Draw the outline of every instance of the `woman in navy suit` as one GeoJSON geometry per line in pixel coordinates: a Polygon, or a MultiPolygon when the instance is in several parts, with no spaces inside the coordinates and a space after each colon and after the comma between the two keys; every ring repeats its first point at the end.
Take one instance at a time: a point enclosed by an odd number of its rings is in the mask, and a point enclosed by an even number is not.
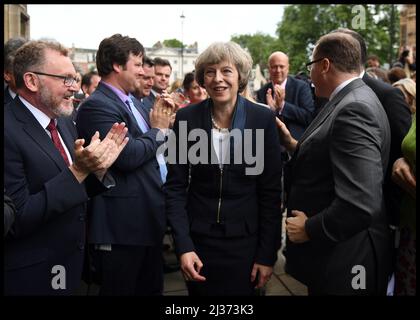
{"type": "Polygon", "coordinates": [[[247,86],[252,66],[252,59],[240,46],[232,42],[211,44],[197,59],[195,69],[197,83],[207,90],[210,98],[178,110],[174,126],[178,159],[168,161],[168,175],[165,190],[168,220],[173,230],[176,248],[190,295],[252,295],[255,289],[264,286],[271,276],[280,242],[281,230],[281,158],[280,144],[274,115],[269,109],[247,100],[239,95],[247,86]]]}

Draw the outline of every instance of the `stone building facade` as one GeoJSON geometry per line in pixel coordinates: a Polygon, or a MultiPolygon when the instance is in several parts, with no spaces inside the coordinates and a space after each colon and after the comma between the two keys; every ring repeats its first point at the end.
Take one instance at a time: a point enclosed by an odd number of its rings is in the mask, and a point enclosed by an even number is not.
{"type": "Polygon", "coordinates": [[[4,4],[4,43],[8,41],[11,38],[18,37],[22,37],[30,40],[30,18],[27,11],[27,4],[4,4]]]}

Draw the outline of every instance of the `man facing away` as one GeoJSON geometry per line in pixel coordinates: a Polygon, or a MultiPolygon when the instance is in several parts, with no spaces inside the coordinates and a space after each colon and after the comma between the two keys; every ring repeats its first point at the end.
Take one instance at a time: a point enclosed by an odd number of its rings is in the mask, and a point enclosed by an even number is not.
{"type": "Polygon", "coordinates": [[[286,221],[287,240],[286,245],[286,271],[308,286],[309,295],[385,295],[386,291],[391,253],[389,232],[382,190],[382,185],[388,161],[390,145],[390,131],[386,113],[373,91],[360,78],[360,45],[352,36],[342,33],[332,33],[318,39],[311,61],[308,65],[317,96],[327,97],[329,101],[307,129],[298,142],[291,137],[284,124],[278,121],[284,144],[294,154],[286,169],[286,180],[288,217],[286,221]]]}

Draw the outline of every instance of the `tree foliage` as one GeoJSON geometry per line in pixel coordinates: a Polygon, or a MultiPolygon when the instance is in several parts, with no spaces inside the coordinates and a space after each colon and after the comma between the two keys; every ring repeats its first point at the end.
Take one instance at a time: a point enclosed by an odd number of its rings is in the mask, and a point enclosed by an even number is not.
{"type": "Polygon", "coordinates": [[[282,21],[279,23],[276,32],[278,38],[277,43],[280,50],[286,52],[290,58],[290,70],[292,74],[304,69],[304,65],[310,58],[312,50],[318,38],[323,35],[335,29],[342,27],[355,30],[363,36],[366,42],[368,50],[368,54],[376,54],[382,63],[389,63],[396,58],[399,44],[399,14],[395,5],[386,5],[363,5],[366,14],[365,21],[366,25],[364,29],[352,29],[352,21],[359,12],[352,12],[354,5],[291,5],[286,7],[284,13],[282,21]],[[391,46],[391,16],[392,6],[394,6],[394,17],[392,21],[394,29],[392,33],[393,41],[391,46]]]}
{"type": "MultiPolygon", "coordinates": [[[[183,44],[182,42],[176,39],[168,39],[163,41],[163,45],[166,47],[175,48],[182,48],[183,44]]],[[[185,48],[185,45],[184,46],[185,48]]]]}
{"type": "Polygon", "coordinates": [[[242,47],[247,49],[253,59],[254,65],[259,64],[262,69],[267,68],[267,61],[269,56],[274,49],[276,40],[275,38],[269,35],[258,32],[253,35],[248,34],[244,35],[235,35],[231,37],[231,41],[238,43],[242,47]]]}
{"type": "Polygon", "coordinates": [[[243,48],[247,48],[251,55],[255,64],[259,63],[262,69],[267,68],[267,59],[272,51],[282,51],[288,54],[290,59],[290,73],[296,73],[304,69],[305,63],[310,60],[312,51],[317,40],[323,35],[333,30],[341,27],[355,30],[363,36],[366,42],[369,54],[376,54],[380,59],[381,63],[390,63],[398,56],[399,38],[399,12],[397,5],[387,4],[364,5],[366,27],[362,29],[356,29],[352,28],[352,22],[359,11],[352,12],[354,5],[337,4],[333,5],[321,4],[317,5],[289,5],[285,8],[282,19],[277,26],[276,37],[261,33],[241,35],[232,35],[231,40],[240,44],[243,48]],[[394,8],[394,16],[392,20],[392,8],[394,8]]]}

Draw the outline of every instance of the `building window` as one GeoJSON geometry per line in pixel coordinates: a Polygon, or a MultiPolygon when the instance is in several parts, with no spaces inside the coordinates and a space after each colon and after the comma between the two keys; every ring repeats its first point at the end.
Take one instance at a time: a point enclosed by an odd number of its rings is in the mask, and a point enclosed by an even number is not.
{"type": "Polygon", "coordinates": [[[28,23],[29,19],[29,18],[22,13],[21,12],[20,27],[20,36],[26,38],[27,38],[28,23]]]}

